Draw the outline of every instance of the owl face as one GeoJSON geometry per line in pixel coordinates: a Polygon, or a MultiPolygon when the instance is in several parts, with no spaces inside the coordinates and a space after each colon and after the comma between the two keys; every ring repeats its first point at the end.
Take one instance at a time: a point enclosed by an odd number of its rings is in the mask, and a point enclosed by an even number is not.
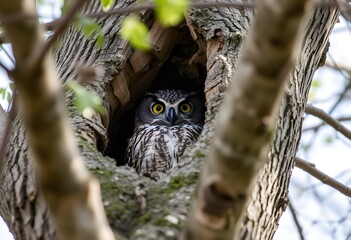
{"type": "Polygon", "coordinates": [[[160,90],[154,93],[147,93],[137,109],[136,124],[137,126],[143,124],[160,125],[171,126],[185,124],[197,124],[202,125],[204,117],[204,107],[201,100],[199,98],[196,93],[192,92],[190,93],[180,90],[160,90]]]}

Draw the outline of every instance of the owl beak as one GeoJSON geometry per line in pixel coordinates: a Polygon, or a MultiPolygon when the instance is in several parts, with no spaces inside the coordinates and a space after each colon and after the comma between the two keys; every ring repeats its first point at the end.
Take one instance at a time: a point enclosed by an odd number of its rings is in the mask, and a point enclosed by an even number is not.
{"type": "Polygon", "coordinates": [[[168,121],[172,124],[170,125],[174,125],[174,124],[178,118],[178,114],[177,116],[175,109],[171,107],[168,111],[166,115],[167,122],[168,121]]]}

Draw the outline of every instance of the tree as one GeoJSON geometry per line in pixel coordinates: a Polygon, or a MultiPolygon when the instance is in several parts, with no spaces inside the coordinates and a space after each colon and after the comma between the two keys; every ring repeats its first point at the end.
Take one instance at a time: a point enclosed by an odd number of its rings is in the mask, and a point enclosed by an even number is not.
{"type": "MultiPolygon", "coordinates": [[[[73,103],[73,92],[66,91],[66,100],[70,117],[85,164],[101,183],[105,208],[111,227],[128,237],[144,239],[175,238],[183,226],[192,193],[204,159],[209,151],[216,116],[228,83],[233,81],[233,73],[241,71],[236,66],[246,34],[253,18],[253,10],[245,8],[210,8],[208,9],[192,9],[186,19],[186,26],[181,26],[175,29],[163,29],[153,18],[152,11],[142,11],[142,17],[149,26],[155,51],[148,53],[143,53],[131,49],[130,45],[118,37],[122,17],[102,15],[97,19],[105,36],[105,43],[101,49],[95,47],[95,39],[86,39],[74,28],[70,28],[60,39],[61,46],[55,53],[58,75],[63,82],[80,77],[94,79],[86,86],[101,96],[108,113],[106,118],[96,114],[88,121],[77,112],[73,103]],[[183,62],[189,61],[193,66],[182,69],[188,78],[198,79],[205,75],[204,91],[206,96],[207,111],[205,128],[197,144],[184,160],[184,164],[169,177],[157,182],[136,175],[133,170],[124,167],[114,168],[114,161],[101,155],[107,144],[107,126],[112,126],[112,119],[118,124],[121,120],[121,113],[147,88],[158,73],[163,76],[165,67],[173,67],[167,60],[173,58],[173,63],[177,57],[181,59],[177,66],[182,66],[183,62]],[[79,60],[92,66],[103,65],[106,72],[101,76],[90,69],[79,68],[77,76],[75,64],[79,60]],[[182,49],[195,49],[190,56],[184,54],[179,57],[176,51],[172,52],[175,43],[174,39],[185,42],[182,49]],[[195,42],[189,41],[189,31],[195,42]],[[201,68],[205,63],[207,68],[201,68]]],[[[289,180],[298,144],[305,102],[313,73],[325,57],[325,49],[331,29],[338,16],[338,9],[333,6],[329,8],[319,7],[312,14],[308,27],[303,42],[303,47],[295,68],[290,75],[290,79],[279,112],[274,140],[269,152],[270,161],[263,167],[258,176],[258,182],[253,188],[250,202],[242,216],[237,235],[244,239],[267,239],[272,238],[280,216],[287,205],[287,193],[289,180]]],[[[3,183],[1,189],[6,199],[1,205],[0,210],[17,239],[50,239],[55,237],[56,233],[41,193],[38,189],[31,155],[28,149],[25,130],[21,121],[18,117],[14,122],[14,131],[10,138],[1,179],[3,183]]],[[[36,117],[43,115],[39,127],[32,118],[28,127],[38,128],[55,119],[57,112],[43,110],[54,109],[55,104],[38,108],[36,117]]],[[[38,139],[44,135],[47,140],[43,143],[34,141],[43,159],[47,157],[46,148],[50,142],[50,137],[61,134],[54,131],[49,135],[41,130],[38,139]]],[[[46,172],[40,173],[39,165],[39,176],[49,181],[51,187],[62,189],[65,175],[59,175],[56,180],[46,172]]],[[[92,14],[99,9],[99,1],[90,1],[83,9],[83,14],[92,14]]],[[[19,87],[19,96],[33,85],[22,77],[25,87],[19,87]]],[[[36,69],[35,60],[41,61],[44,55],[35,53],[33,62],[28,65],[36,69]]],[[[129,2],[118,3],[117,9],[129,6],[129,2]]],[[[15,50],[28,43],[20,42],[13,45],[15,50]]],[[[91,181],[87,173],[82,172],[83,181],[91,181]]],[[[27,109],[22,107],[23,115],[31,116],[27,109]]],[[[50,100],[52,96],[49,92],[45,92],[45,98],[50,100]]],[[[71,17],[68,13],[64,19],[68,21],[73,17],[73,9],[71,17]]],[[[67,212],[66,205],[62,205],[60,211],[67,212]]],[[[28,67],[25,63],[17,61],[17,65],[28,67]]],[[[57,32],[68,22],[60,23],[57,32]]],[[[3,0],[0,10],[7,4],[3,0]]],[[[40,106],[39,101],[30,108],[40,106]]],[[[67,147],[71,146],[71,142],[63,144],[67,147]]],[[[52,202],[58,200],[49,196],[52,202]]],[[[61,213],[54,209],[54,215],[61,213]]],[[[65,153],[65,149],[56,149],[65,153]]],[[[29,98],[38,97],[32,94],[29,98]]]]}

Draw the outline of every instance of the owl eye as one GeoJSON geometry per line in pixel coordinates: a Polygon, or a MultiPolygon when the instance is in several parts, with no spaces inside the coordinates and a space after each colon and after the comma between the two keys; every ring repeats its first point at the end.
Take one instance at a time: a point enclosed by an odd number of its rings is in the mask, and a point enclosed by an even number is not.
{"type": "Polygon", "coordinates": [[[156,104],[153,104],[151,108],[153,113],[155,114],[159,114],[163,112],[164,111],[164,107],[163,105],[159,103],[154,103],[156,104]]]}
{"type": "Polygon", "coordinates": [[[184,103],[180,105],[180,111],[184,113],[189,113],[192,109],[192,108],[191,104],[187,103],[184,103]]]}

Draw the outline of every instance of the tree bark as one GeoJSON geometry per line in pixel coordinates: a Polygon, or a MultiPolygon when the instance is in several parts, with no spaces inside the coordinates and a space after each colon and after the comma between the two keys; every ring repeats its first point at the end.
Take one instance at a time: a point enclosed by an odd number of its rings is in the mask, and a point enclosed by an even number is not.
{"type": "MultiPolygon", "coordinates": [[[[102,188],[103,201],[111,227],[129,239],[175,239],[184,225],[190,202],[204,158],[207,154],[213,134],[214,123],[224,92],[236,70],[236,62],[240,54],[241,46],[253,17],[253,11],[246,9],[210,8],[208,9],[192,9],[187,17],[187,24],[194,39],[199,47],[198,55],[206,60],[207,74],[205,84],[205,90],[207,109],[205,127],[197,143],[184,159],[178,169],[173,170],[169,176],[157,182],[137,175],[134,170],[127,167],[115,167],[115,161],[101,154],[107,144],[107,127],[111,123],[112,115],[121,115],[127,105],[115,92],[116,81],[120,80],[120,73],[126,70],[135,51],[118,36],[123,16],[103,17],[97,19],[105,36],[105,43],[101,49],[97,48],[94,39],[87,39],[74,28],[70,28],[60,40],[60,48],[55,52],[58,74],[63,82],[77,78],[75,67],[76,62],[83,62],[93,66],[104,65],[105,75],[86,86],[103,97],[108,116],[94,116],[93,120],[87,120],[78,113],[72,103],[72,94],[68,92],[65,95],[71,121],[81,153],[85,158],[85,164],[99,180],[102,188]],[[142,207],[142,202],[146,202],[146,208],[142,207]]],[[[285,96],[280,107],[276,133],[269,154],[270,160],[261,171],[242,220],[240,231],[241,239],[271,239],[278,225],[279,219],[286,206],[289,181],[300,136],[304,106],[314,71],[324,62],[330,32],[339,15],[337,8],[320,8],[312,13],[303,43],[303,47],[295,70],[291,73],[285,96]]],[[[19,117],[14,123],[14,130],[8,142],[5,167],[1,175],[0,195],[3,196],[0,205],[0,212],[17,239],[57,239],[56,231],[36,181],[31,154],[28,150],[26,133],[19,117]]],[[[160,69],[156,63],[144,72],[137,72],[135,78],[128,78],[124,84],[128,89],[132,101],[149,85],[160,69]],[[140,76],[147,76],[145,81],[140,82],[140,76]]],[[[91,1],[82,11],[89,14],[99,9],[99,1],[91,1]]],[[[142,17],[151,26],[153,22],[151,11],[144,11],[142,17]]],[[[116,8],[127,6],[131,1],[121,1],[116,8]]],[[[160,64],[165,60],[157,58],[160,64]]]]}

